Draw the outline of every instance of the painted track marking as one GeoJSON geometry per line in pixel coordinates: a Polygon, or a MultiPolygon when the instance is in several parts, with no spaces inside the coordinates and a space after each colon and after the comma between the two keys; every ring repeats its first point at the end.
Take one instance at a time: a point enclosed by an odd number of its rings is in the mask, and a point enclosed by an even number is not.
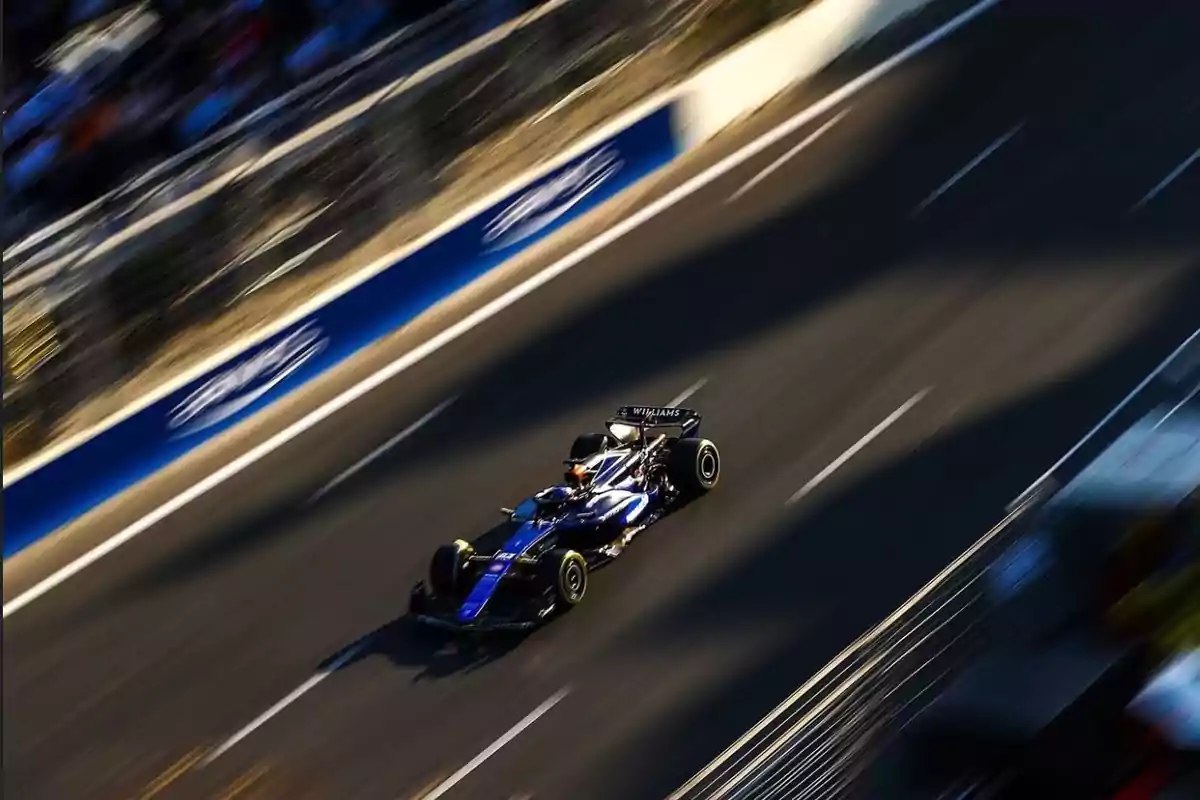
{"type": "Polygon", "coordinates": [[[203,757],[203,749],[197,748],[187,753],[165,770],[156,778],[137,796],[137,800],[151,800],[157,797],[170,786],[174,784],[193,767],[200,763],[203,757]]]}
{"type": "Polygon", "coordinates": [[[1012,509],[1036,492],[1047,481],[1073,456],[1081,449],[1099,432],[1106,426],[1156,379],[1164,373],[1174,362],[1183,353],[1196,341],[1200,338],[1200,329],[1197,329],[1127,395],[1067,452],[1008,505],[1006,509],[1012,509]]]}
{"type": "Polygon", "coordinates": [[[690,779],[685,785],[670,795],[668,800],[682,800],[730,762],[730,768],[744,760],[745,756],[738,757],[742,750],[776,721],[807,698],[820,683],[838,670],[865,645],[876,640],[893,627],[913,608],[1005,530],[1027,510],[1040,487],[1073,455],[1089,441],[1156,378],[1167,370],[1200,336],[1199,328],[1185,340],[1052,467],[1006,507],[1006,516],[1002,520],[903,604],[873,628],[846,648],[806,681],[787,698],[690,779]]]}
{"type": "Polygon", "coordinates": [[[790,505],[804,498],[862,450],[882,434],[932,391],[932,386],[914,395],[845,451],[791,496],[785,504],[790,505]]]}
{"type": "MultiPolygon", "coordinates": [[[[947,566],[923,587],[873,628],[853,642],[805,682],[787,698],[680,788],[669,796],[667,800],[682,800],[740,753],[752,741],[785,714],[795,708],[811,694],[821,683],[840,669],[845,673],[843,666],[853,655],[872,642],[881,638],[923,600],[946,581],[962,566],[1022,516],[1027,507],[1022,505],[1009,512],[1001,521],[947,566]]],[[[743,767],[739,774],[723,784],[722,790],[746,775],[747,768],[743,767]]],[[[850,675],[850,680],[856,682],[864,677],[860,670],[850,675]]],[[[744,760],[744,756],[736,759],[730,768],[744,760]]]]}
{"type": "Polygon", "coordinates": [[[997,151],[1023,128],[1025,123],[1021,122],[994,141],[927,197],[911,212],[910,216],[915,217],[919,215],[929,206],[948,191],[977,167],[997,151]]]}
{"type": "Polygon", "coordinates": [[[443,781],[426,794],[422,795],[418,800],[436,800],[444,795],[495,754],[562,701],[570,692],[569,687],[560,690],[540,705],[452,775],[443,781]]]}
{"type": "Polygon", "coordinates": [[[1186,159],[1156,185],[1142,198],[1130,208],[1129,213],[1135,213],[1139,211],[1173,183],[1194,163],[1200,159],[1200,149],[1197,149],[1191,156],[1186,159]]]}
{"type": "Polygon", "coordinates": [[[323,668],[282,699],[213,750],[200,761],[200,767],[208,766],[289,706],[363,652],[367,642],[361,642],[347,650],[327,666],[323,668]]]}
{"type": "Polygon", "coordinates": [[[259,765],[240,777],[221,794],[217,800],[234,800],[245,796],[246,792],[261,781],[269,771],[269,766],[259,765]]]}
{"type": "Polygon", "coordinates": [[[3,606],[3,618],[8,618],[180,509],[224,483],[357,400],[428,357],[641,226],[878,81],[1002,2],[1002,0],[981,0],[972,7],[751,142],[610,227],[565,256],[452,325],[211,474],[86,553],[57,570],[3,606]]]}
{"type": "Polygon", "coordinates": [[[726,203],[732,203],[744,195],[784,165],[789,160],[814,143],[825,133],[837,124],[851,109],[846,109],[838,114],[751,178],[735,192],[727,198],[726,203]]]}
{"type": "Polygon", "coordinates": [[[678,407],[706,385],[709,380],[706,378],[701,378],[678,395],[666,404],[666,407],[671,408],[678,407]]]}
{"type": "Polygon", "coordinates": [[[410,437],[452,405],[457,398],[452,398],[443,402],[397,434],[372,451],[350,467],[339,474],[311,497],[309,503],[316,501],[370,464],[396,445],[410,437]]]}

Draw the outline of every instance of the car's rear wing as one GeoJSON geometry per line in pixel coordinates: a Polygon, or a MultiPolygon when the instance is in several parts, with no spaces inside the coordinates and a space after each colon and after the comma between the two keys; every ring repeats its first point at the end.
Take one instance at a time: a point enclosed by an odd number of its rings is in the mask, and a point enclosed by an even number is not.
{"type": "Polygon", "coordinates": [[[702,417],[700,413],[692,409],[672,407],[642,406],[622,406],[608,422],[632,425],[645,429],[658,428],[681,428],[685,436],[697,433],[702,417]]]}

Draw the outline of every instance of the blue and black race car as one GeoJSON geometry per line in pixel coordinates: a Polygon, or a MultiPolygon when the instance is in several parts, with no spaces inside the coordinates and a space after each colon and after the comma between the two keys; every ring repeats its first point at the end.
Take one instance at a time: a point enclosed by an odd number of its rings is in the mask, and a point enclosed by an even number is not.
{"type": "Polygon", "coordinates": [[[427,580],[417,583],[411,594],[410,613],[420,622],[458,631],[530,629],[583,601],[590,571],[617,558],[633,538],[678,505],[714,489],[720,477],[721,458],[716,444],[699,436],[701,415],[694,410],[671,407],[625,406],[606,422],[606,432],[579,436],[571,448],[563,481],[534,494],[512,509],[501,509],[508,519],[492,533],[472,542],[461,540],[440,547],[433,555],[427,580]]]}

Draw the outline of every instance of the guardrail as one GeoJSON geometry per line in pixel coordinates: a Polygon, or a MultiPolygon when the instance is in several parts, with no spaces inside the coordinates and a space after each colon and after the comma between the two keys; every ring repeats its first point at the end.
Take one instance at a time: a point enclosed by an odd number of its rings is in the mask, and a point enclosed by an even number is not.
{"type": "MultiPolygon", "coordinates": [[[[952,727],[937,734],[937,746],[931,747],[919,716],[936,704],[937,697],[987,654],[1037,651],[1070,631],[1086,633],[1100,613],[1095,600],[1114,588],[1113,555],[1126,547],[1160,553],[1162,546],[1134,545],[1128,536],[1150,517],[1160,522],[1194,496],[1195,480],[1175,480],[1181,470],[1177,455],[1197,440],[1196,422],[1183,418],[1200,390],[1200,331],[1195,331],[1007,508],[1004,518],[906,602],[854,642],[667,800],[815,800],[828,798],[995,797],[995,784],[1012,776],[979,771],[958,761],[943,746],[963,729],[952,727]]],[[[1150,565],[1142,556],[1117,571],[1118,581],[1138,583],[1150,565]]]]}
{"type": "Polygon", "coordinates": [[[1045,496],[1037,493],[1015,506],[1001,521],[892,614],[854,642],[745,735],[668,799],[675,800],[772,800],[785,797],[809,800],[871,796],[876,775],[867,773],[883,750],[959,668],[981,648],[988,611],[988,577],[997,559],[1027,530],[1027,520],[1045,496]]]}
{"type": "MultiPolygon", "coordinates": [[[[339,255],[403,211],[424,205],[464,152],[524,125],[657,43],[693,33],[684,63],[697,64],[806,2],[794,0],[570,0],[539,12],[539,24],[490,34],[447,64],[435,65],[339,114],[108,241],[51,280],[5,297],[6,459],[23,444],[37,443],[86,401],[128,383],[138,366],[186,326],[211,325],[218,312],[250,308],[266,284],[280,287],[339,255]]],[[[6,528],[5,557],[90,510],[328,369],[535,241],[708,138],[740,113],[748,113],[768,98],[725,98],[722,114],[689,119],[689,93],[730,82],[710,79],[745,62],[735,54],[710,63],[695,78],[634,108],[588,139],[422,236],[330,286],[289,314],[275,309],[248,333],[244,324],[211,337],[224,347],[174,380],[146,385],[131,404],[106,409],[98,423],[55,441],[5,472],[6,528]]],[[[799,15],[785,25],[796,52],[819,48],[827,62],[880,28],[879,20],[904,16],[926,0],[823,0],[823,13],[799,15]]],[[[823,66],[807,56],[758,64],[753,78],[784,87],[823,66]]]]}

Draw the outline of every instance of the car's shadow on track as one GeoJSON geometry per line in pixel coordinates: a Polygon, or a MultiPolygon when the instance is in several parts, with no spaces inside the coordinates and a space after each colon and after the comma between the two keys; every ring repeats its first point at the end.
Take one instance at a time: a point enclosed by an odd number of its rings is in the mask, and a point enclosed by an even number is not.
{"type": "Polygon", "coordinates": [[[529,635],[524,633],[491,634],[485,638],[465,638],[424,626],[405,614],[372,631],[329,657],[319,665],[318,672],[338,671],[370,659],[383,658],[398,668],[418,670],[412,679],[414,683],[445,678],[478,670],[498,661],[514,651],[529,635]]]}
{"type": "MultiPolygon", "coordinates": [[[[318,672],[338,671],[370,659],[383,658],[397,668],[419,670],[412,679],[414,683],[445,678],[485,668],[512,654],[526,641],[560,620],[554,614],[544,625],[525,631],[495,631],[472,636],[463,636],[422,624],[409,614],[405,613],[353,641],[326,658],[317,667],[318,672]]],[[[482,551],[497,549],[510,533],[509,523],[502,522],[475,539],[475,546],[482,551]]],[[[657,524],[691,505],[696,499],[688,498],[673,506],[657,524]]],[[[591,569],[592,574],[605,573],[618,559],[604,562],[591,569]]]]}

